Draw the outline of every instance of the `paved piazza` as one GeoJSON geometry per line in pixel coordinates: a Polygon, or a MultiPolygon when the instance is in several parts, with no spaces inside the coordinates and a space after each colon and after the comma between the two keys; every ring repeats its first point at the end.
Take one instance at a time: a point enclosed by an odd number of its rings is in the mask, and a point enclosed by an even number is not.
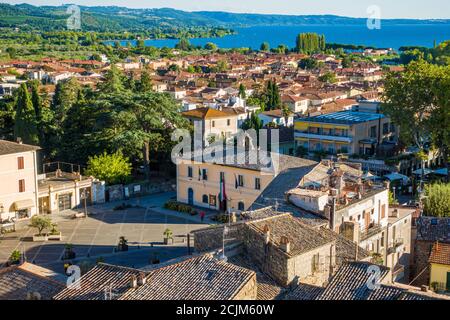
{"type": "Polygon", "coordinates": [[[164,261],[187,254],[187,234],[192,231],[207,226],[194,220],[189,216],[183,217],[183,214],[164,213],[157,209],[153,210],[151,205],[146,208],[134,208],[121,211],[115,211],[111,209],[104,209],[96,207],[93,213],[87,218],[71,219],[66,215],[57,215],[52,219],[58,224],[58,228],[62,233],[63,241],[34,242],[30,239],[37,230],[27,227],[12,233],[5,234],[0,243],[0,263],[6,262],[13,250],[17,249],[24,253],[27,261],[61,272],[63,264],[62,260],[65,244],[71,243],[77,256],[75,262],[79,263],[86,260],[95,261],[100,258],[107,263],[113,263],[133,267],[141,267],[149,264],[149,259],[156,256],[160,261],[164,261]],[[172,229],[174,237],[174,245],[162,245],[163,233],[166,228],[172,229]],[[129,252],[115,252],[119,239],[122,235],[128,240],[129,252]]]}

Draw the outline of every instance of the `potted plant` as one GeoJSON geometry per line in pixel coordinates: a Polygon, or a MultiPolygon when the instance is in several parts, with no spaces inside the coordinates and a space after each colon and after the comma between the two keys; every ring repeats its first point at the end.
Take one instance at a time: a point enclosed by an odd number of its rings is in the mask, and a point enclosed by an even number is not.
{"type": "Polygon", "coordinates": [[[21,256],[22,256],[20,251],[18,250],[14,250],[11,254],[9,258],[8,264],[11,265],[15,265],[19,264],[21,260],[21,256]]]}
{"type": "Polygon", "coordinates": [[[128,241],[125,237],[122,236],[119,238],[118,251],[128,251],[128,241]]]}
{"type": "Polygon", "coordinates": [[[68,268],[73,264],[69,263],[65,263],[64,266],[64,272],[67,276],[67,272],[68,268]]]}
{"type": "Polygon", "coordinates": [[[56,223],[52,223],[50,233],[48,235],[48,240],[53,240],[60,241],[62,237],[62,235],[60,231],[58,231],[56,223]]]}
{"type": "Polygon", "coordinates": [[[44,230],[52,227],[52,223],[50,218],[45,216],[38,215],[34,215],[31,220],[30,227],[35,228],[37,229],[38,233],[34,235],[33,236],[33,241],[46,241],[49,239],[48,238],[47,234],[43,233],[44,230]]]}
{"type": "Polygon", "coordinates": [[[170,244],[169,243],[170,240],[173,245],[173,234],[172,230],[171,230],[167,228],[164,232],[163,234],[164,238],[164,244],[166,245],[170,244]]]}
{"type": "Polygon", "coordinates": [[[63,259],[66,260],[68,260],[75,259],[76,255],[76,254],[73,250],[73,245],[71,244],[66,244],[65,247],[64,255],[63,259]]]}

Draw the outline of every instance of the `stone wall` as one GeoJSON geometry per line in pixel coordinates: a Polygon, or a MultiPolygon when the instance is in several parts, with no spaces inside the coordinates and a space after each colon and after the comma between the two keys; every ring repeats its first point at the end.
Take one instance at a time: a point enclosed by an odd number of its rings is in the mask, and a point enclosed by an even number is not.
{"type": "MultiPolygon", "coordinates": [[[[197,230],[193,232],[194,236],[194,247],[196,252],[200,253],[205,252],[209,252],[214,250],[221,249],[223,244],[224,230],[225,225],[217,226],[205,229],[197,230]]],[[[227,234],[225,236],[226,239],[234,239],[225,242],[234,241],[244,241],[244,230],[245,224],[241,223],[237,223],[230,226],[227,226],[228,230],[227,234]]]]}
{"type": "Polygon", "coordinates": [[[425,285],[429,285],[430,277],[430,270],[428,260],[434,243],[431,241],[426,241],[416,240],[414,248],[414,262],[412,270],[412,275],[411,280],[416,277],[418,278],[413,281],[412,285],[417,286],[425,285]],[[419,276],[420,271],[421,273],[426,267],[427,269],[419,276]]]}
{"type": "Polygon", "coordinates": [[[294,257],[288,260],[288,265],[287,267],[288,273],[287,277],[289,282],[295,279],[296,277],[303,282],[306,282],[312,285],[321,286],[328,281],[330,266],[330,244],[321,247],[294,257]],[[314,256],[318,257],[317,263],[313,263],[314,256]]]}
{"type": "Polygon", "coordinates": [[[254,273],[250,280],[242,287],[233,299],[234,300],[256,300],[257,298],[257,282],[256,273],[254,273]]]}
{"type": "Polygon", "coordinates": [[[266,245],[264,236],[263,235],[250,227],[246,225],[245,232],[245,237],[244,244],[248,257],[261,268],[262,271],[270,275],[282,285],[287,286],[293,280],[288,275],[288,266],[287,262],[288,256],[271,242],[266,245]]]}

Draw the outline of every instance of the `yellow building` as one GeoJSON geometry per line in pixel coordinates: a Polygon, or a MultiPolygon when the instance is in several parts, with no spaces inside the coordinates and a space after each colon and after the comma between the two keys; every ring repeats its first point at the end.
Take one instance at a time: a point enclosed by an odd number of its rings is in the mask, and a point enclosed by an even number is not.
{"type": "Polygon", "coordinates": [[[430,287],[436,291],[445,291],[450,292],[450,244],[436,242],[433,246],[430,256],[429,260],[430,266],[430,287]]]}
{"type": "Polygon", "coordinates": [[[268,185],[279,173],[291,168],[306,167],[304,168],[313,167],[318,163],[304,159],[278,154],[279,163],[277,170],[268,170],[264,167],[257,164],[245,163],[247,164],[223,164],[186,160],[181,161],[177,166],[177,200],[183,203],[215,210],[226,209],[245,211],[250,207],[268,185]],[[221,204],[219,200],[219,195],[221,191],[221,181],[224,181],[225,191],[227,200],[221,204]]]}
{"type": "Polygon", "coordinates": [[[212,137],[227,138],[237,133],[238,127],[238,115],[235,113],[227,112],[207,107],[203,107],[183,112],[182,115],[190,121],[195,126],[201,126],[203,139],[208,145],[212,137]]]}
{"type": "Polygon", "coordinates": [[[390,120],[382,114],[373,112],[349,111],[338,112],[300,119],[295,122],[295,135],[296,145],[306,148],[308,152],[323,151],[333,154],[342,153],[349,154],[372,155],[375,153],[377,146],[383,143],[395,143],[396,139],[395,136],[396,128],[390,124],[390,120]]]}

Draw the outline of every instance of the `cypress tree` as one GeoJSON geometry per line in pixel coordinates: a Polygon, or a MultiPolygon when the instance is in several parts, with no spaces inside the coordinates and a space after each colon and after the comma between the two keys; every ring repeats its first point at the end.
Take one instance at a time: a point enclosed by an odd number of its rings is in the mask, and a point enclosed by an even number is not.
{"type": "Polygon", "coordinates": [[[36,116],[32,101],[29,94],[28,89],[25,83],[22,83],[18,91],[18,94],[16,102],[16,110],[14,130],[14,138],[21,138],[24,143],[29,144],[33,144],[35,145],[39,143],[39,138],[37,128],[36,116]]]}

